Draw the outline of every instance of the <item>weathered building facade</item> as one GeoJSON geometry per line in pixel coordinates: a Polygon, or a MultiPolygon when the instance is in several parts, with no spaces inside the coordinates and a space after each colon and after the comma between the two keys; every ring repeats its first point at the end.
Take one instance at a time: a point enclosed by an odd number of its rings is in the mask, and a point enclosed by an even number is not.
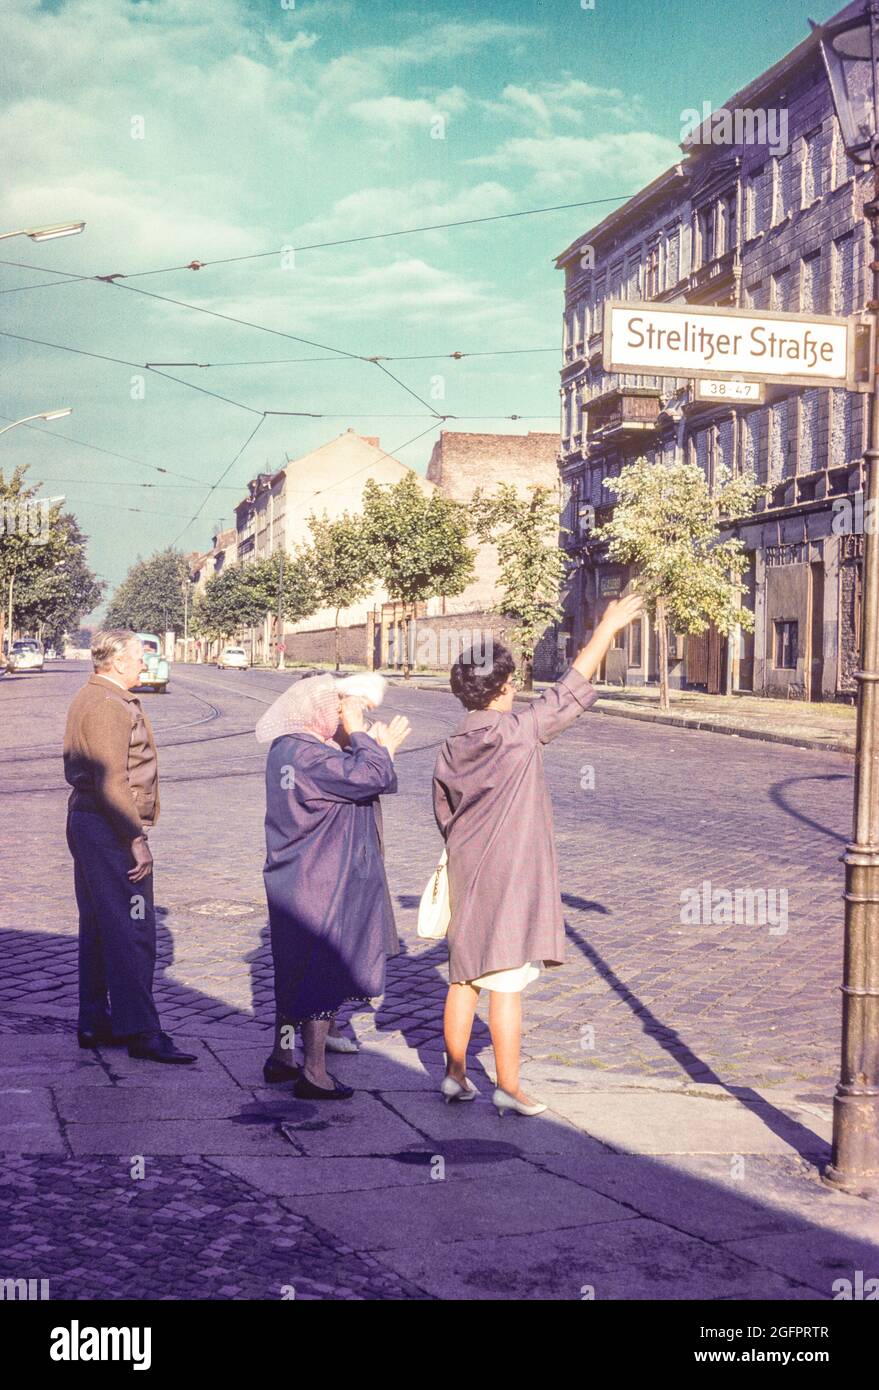
{"type": "MultiPolygon", "coordinates": [[[[862,535],[843,529],[839,499],[848,499],[856,516],[866,426],[865,396],[854,390],[767,385],[763,402],[754,406],[697,400],[694,380],[605,373],[602,360],[603,309],[608,298],[850,316],[862,310],[869,295],[869,242],[862,213],[870,182],[846,157],[816,41],[810,38],[729,101],[685,140],[682,160],[557,257],[565,276],[561,458],[563,539],[574,561],[566,614],[569,648],[577,646],[630,576],[589,533],[608,516],[611,496],[601,485],[635,458],[683,457],[698,463],[711,483],[719,466],[755,473],[762,492],[754,514],[734,526],[749,555],[744,604],[754,611],[754,632],[676,638],[671,649],[671,681],[718,691],[749,690],[766,695],[814,699],[851,699],[857,653],[862,535]]],[[[622,636],[606,663],[606,677],[640,684],[656,675],[656,640],[646,617],[622,636]]]]}

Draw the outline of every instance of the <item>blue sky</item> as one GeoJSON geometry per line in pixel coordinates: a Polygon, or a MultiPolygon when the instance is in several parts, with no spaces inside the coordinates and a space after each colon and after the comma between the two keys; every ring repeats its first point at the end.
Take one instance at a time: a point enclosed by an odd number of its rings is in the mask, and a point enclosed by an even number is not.
{"type": "MultiPolygon", "coordinates": [[[[840,7],[815,0],[595,1],[591,11],[570,0],[270,0],[5,0],[2,231],[84,217],[84,235],[41,245],[20,237],[1,244],[0,284],[0,326],[4,332],[133,362],[134,368],[3,337],[2,421],[69,404],[74,416],[39,429],[19,428],[0,438],[0,468],[26,463],[50,496],[63,493],[90,537],[92,566],[115,584],[135,558],[175,541],[185,550],[205,548],[255,472],[281,465],[352,426],[423,472],[438,430],[418,396],[453,419],[445,428],[496,431],[557,428],[558,351],[442,361],[446,353],[558,347],[563,284],[552,257],[616,204],[282,255],[279,249],[551,205],[628,196],[677,158],[683,109],[721,102],[807,36],[807,16],[823,20],[840,7]],[[155,270],[259,253],[268,257],[132,278],[131,290],[90,280],[66,282],[48,269],[92,276],[155,270]],[[339,353],[436,358],[385,364],[403,386],[369,363],[274,361],[339,353]],[[202,389],[197,391],[137,366],[170,360],[218,365],[163,369],[202,389]],[[273,335],[168,302],[168,298],[266,326],[273,335]],[[265,410],[305,411],[328,418],[260,418],[265,410]],[[326,346],[316,349],[276,334],[292,334],[326,346]],[[223,486],[206,493],[230,464],[223,486]]],[[[304,511],[320,504],[303,488],[304,511]]]]}

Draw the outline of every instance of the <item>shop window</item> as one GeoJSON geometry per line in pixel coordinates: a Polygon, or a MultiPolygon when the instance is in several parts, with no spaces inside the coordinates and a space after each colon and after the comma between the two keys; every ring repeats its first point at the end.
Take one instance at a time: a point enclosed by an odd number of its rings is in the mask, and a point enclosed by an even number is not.
{"type": "Polygon", "coordinates": [[[795,669],[797,664],[798,636],[798,625],[797,621],[777,620],[775,624],[775,644],[774,665],[776,669],[795,669]]]}
{"type": "Polygon", "coordinates": [[[642,663],[642,623],[640,619],[632,623],[628,628],[629,640],[629,650],[628,663],[630,667],[640,667],[642,663]]]}

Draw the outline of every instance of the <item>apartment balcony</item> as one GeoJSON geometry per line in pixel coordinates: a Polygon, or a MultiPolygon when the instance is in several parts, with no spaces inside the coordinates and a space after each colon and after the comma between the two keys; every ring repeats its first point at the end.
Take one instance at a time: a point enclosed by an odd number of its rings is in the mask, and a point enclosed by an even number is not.
{"type": "Polygon", "coordinates": [[[686,296],[689,302],[716,304],[731,303],[734,297],[734,268],[736,260],[736,250],[732,249],[711,260],[690,275],[686,296]]]}
{"type": "Polygon", "coordinates": [[[586,433],[592,440],[628,435],[648,434],[655,431],[660,410],[660,392],[648,388],[630,387],[614,389],[585,403],[586,433]]]}

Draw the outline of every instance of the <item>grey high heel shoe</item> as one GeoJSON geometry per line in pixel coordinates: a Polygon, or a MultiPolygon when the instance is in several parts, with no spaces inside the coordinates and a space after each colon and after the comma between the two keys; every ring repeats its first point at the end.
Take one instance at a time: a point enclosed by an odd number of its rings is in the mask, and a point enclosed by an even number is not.
{"type": "Polygon", "coordinates": [[[443,1079],[440,1090],[445,1103],[474,1101],[478,1093],[477,1089],[470,1079],[466,1077],[463,1085],[447,1074],[443,1079]]]}
{"type": "Polygon", "coordinates": [[[525,1116],[536,1116],[546,1111],[548,1107],[545,1103],[537,1102],[529,1106],[519,1101],[501,1088],[497,1087],[493,1092],[492,1101],[498,1113],[499,1118],[503,1117],[505,1113],[510,1112],[525,1116]]]}

